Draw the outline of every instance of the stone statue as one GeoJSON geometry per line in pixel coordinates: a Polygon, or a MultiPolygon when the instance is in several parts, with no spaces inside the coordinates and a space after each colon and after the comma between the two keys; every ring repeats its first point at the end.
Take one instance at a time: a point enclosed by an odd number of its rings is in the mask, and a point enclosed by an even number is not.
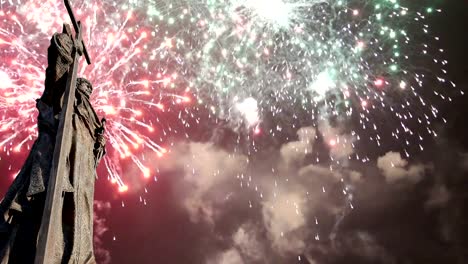
{"type": "MultiPolygon", "coordinates": [[[[0,264],[13,263],[34,263],[38,241],[38,234],[41,224],[56,139],[60,113],[62,109],[63,98],[70,67],[73,61],[72,54],[75,45],[72,36],[67,33],[64,26],[64,33],[57,33],[53,35],[48,51],[48,67],[46,71],[45,90],[41,98],[36,100],[39,113],[37,120],[38,124],[38,137],[34,143],[25,163],[4,197],[0,204],[0,264]]],[[[105,119],[100,121],[89,100],[93,88],[90,82],[83,78],[77,78],[75,97],[72,116],[71,147],[65,150],[67,154],[66,171],[61,189],[63,196],[63,204],[60,211],[61,219],[53,230],[58,238],[55,243],[53,259],[47,259],[45,263],[95,263],[93,248],[93,214],[94,184],[96,176],[96,167],[105,152],[104,125],[105,119]]]]}

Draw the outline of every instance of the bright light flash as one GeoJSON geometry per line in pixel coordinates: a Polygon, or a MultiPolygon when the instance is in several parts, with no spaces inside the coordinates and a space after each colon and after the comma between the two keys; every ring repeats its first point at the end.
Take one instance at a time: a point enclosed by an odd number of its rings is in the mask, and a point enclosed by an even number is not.
{"type": "Polygon", "coordinates": [[[12,82],[10,78],[6,72],[0,70],[0,89],[9,88],[12,86],[12,82]]]}
{"type": "Polygon", "coordinates": [[[290,17],[293,10],[292,5],[284,2],[283,0],[244,0],[243,6],[244,5],[252,9],[256,12],[258,16],[266,20],[272,24],[282,27],[287,27],[290,23],[290,17]]]}
{"type": "Polygon", "coordinates": [[[315,80],[310,87],[317,95],[315,98],[316,100],[320,100],[324,98],[327,92],[336,86],[335,82],[332,77],[329,71],[324,71],[319,74],[318,75],[315,80]]]}
{"type": "Polygon", "coordinates": [[[236,108],[240,113],[244,119],[247,123],[248,127],[251,127],[257,125],[259,121],[259,115],[257,102],[253,97],[249,97],[242,101],[243,102],[236,103],[236,108]]]}

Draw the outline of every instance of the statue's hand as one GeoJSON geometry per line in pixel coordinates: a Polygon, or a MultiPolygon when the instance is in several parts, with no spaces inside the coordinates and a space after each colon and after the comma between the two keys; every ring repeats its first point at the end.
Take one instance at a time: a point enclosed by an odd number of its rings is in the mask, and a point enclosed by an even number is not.
{"type": "Polygon", "coordinates": [[[96,141],[96,145],[100,148],[104,147],[106,143],[106,137],[105,139],[104,135],[97,135],[96,141]]]}
{"type": "Polygon", "coordinates": [[[103,147],[105,145],[106,141],[105,137],[104,136],[106,120],[107,119],[103,118],[101,120],[101,128],[100,126],[97,130],[96,128],[96,143],[103,147]]]}
{"type": "Polygon", "coordinates": [[[105,150],[106,138],[104,137],[105,125],[106,121],[104,117],[101,121],[101,127],[97,128],[95,132],[96,139],[94,147],[95,163],[96,168],[100,160],[105,154],[105,150]]]}

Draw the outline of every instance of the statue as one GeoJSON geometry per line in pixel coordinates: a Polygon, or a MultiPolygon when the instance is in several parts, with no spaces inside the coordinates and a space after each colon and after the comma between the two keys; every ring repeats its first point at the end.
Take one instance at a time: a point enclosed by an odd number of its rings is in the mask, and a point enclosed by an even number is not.
{"type": "MultiPolygon", "coordinates": [[[[63,33],[54,33],[48,51],[48,66],[46,72],[45,89],[41,98],[36,100],[36,106],[39,111],[38,121],[38,136],[22,168],[10,187],[0,204],[0,263],[34,263],[40,242],[39,236],[47,199],[49,182],[52,169],[61,114],[64,107],[64,95],[67,85],[67,80],[74,80],[69,75],[75,74],[76,70],[72,73],[74,62],[74,52],[79,52],[76,42],[71,35],[69,25],[64,25],[63,33]]],[[[61,151],[65,158],[64,172],[60,175],[62,182],[58,187],[62,196],[54,220],[54,227],[47,232],[54,232],[54,252],[48,252],[46,259],[38,262],[43,263],[95,263],[93,248],[93,215],[94,183],[96,176],[96,168],[104,153],[105,140],[103,135],[105,118],[100,121],[89,100],[93,88],[90,82],[83,78],[77,78],[71,117],[71,127],[67,133],[71,138],[71,143],[61,151]]]]}

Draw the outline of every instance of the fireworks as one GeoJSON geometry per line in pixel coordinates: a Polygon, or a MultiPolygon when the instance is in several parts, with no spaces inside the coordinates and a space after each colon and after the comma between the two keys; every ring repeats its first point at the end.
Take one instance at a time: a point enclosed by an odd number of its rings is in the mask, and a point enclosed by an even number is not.
{"type": "MultiPolygon", "coordinates": [[[[428,7],[405,8],[403,1],[393,0],[367,1],[323,0],[190,0],[118,1],[74,1],[78,19],[84,21],[87,42],[94,64],[81,67],[81,74],[91,80],[95,90],[92,100],[98,112],[109,120],[107,131],[110,148],[104,162],[111,181],[118,183],[121,191],[129,189],[122,178],[126,160],[132,161],[140,170],[143,177],[153,176],[144,158],[148,150],[159,155],[165,154],[164,139],[167,134],[178,133],[172,128],[174,120],[165,117],[171,111],[186,127],[190,125],[183,116],[190,116],[200,122],[195,113],[183,108],[195,97],[194,103],[207,108],[215,118],[225,119],[231,128],[242,129],[258,134],[265,131],[274,138],[286,126],[294,126],[299,116],[307,116],[306,123],[317,127],[330,120],[353,121],[346,129],[352,140],[322,131],[331,148],[346,142],[365,140],[380,146],[383,137],[393,138],[409,156],[409,145],[421,145],[426,136],[437,136],[431,127],[433,121],[440,118],[436,106],[429,100],[434,94],[441,100],[449,100],[444,91],[451,83],[447,80],[442,50],[433,45],[439,39],[433,37],[425,21],[429,14],[440,10],[428,7]],[[271,115],[273,125],[262,127],[262,118],[271,115]]],[[[2,58],[0,66],[0,103],[2,107],[0,122],[0,145],[7,154],[28,147],[33,139],[30,135],[35,129],[34,99],[38,97],[43,89],[46,49],[51,34],[60,28],[67,16],[61,2],[48,0],[41,3],[11,1],[0,7],[0,51],[2,58]]],[[[356,159],[366,161],[366,155],[355,155],[356,159]]]]}
{"type": "MultiPolygon", "coordinates": [[[[310,0],[240,1],[212,1],[203,2],[187,1],[165,7],[157,15],[160,21],[178,29],[174,53],[184,58],[189,78],[189,87],[193,87],[200,103],[212,104],[211,109],[222,119],[227,119],[232,127],[237,129],[241,123],[249,130],[255,132],[261,125],[263,117],[272,115],[273,119],[265,129],[273,137],[281,133],[283,127],[305,124],[320,128],[320,124],[336,121],[339,134],[327,135],[328,131],[321,131],[327,139],[338,140],[344,133],[354,135],[348,142],[359,141],[380,147],[384,138],[393,138],[396,147],[409,156],[411,145],[421,146],[425,138],[436,137],[431,123],[441,119],[437,109],[437,101],[450,101],[448,88],[456,86],[447,79],[443,51],[437,47],[438,38],[431,35],[426,20],[428,15],[439,10],[422,6],[404,7],[404,1],[391,0],[371,1],[310,0]],[[242,102],[257,103],[248,108],[242,102]],[[251,117],[255,116],[255,126],[252,126],[251,117]],[[185,10],[179,17],[176,10],[185,10]]],[[[368,156],[364,153],[350,158],[366,161],[368,156]]]]}
{"type": "MultiPolygon", "coordinates": [[[[163,146],[164,136],[168,128],[166,123],[160,120],[168,112],[184,109],[175,105],[188,103],[190,99],[184,89],[176,89],[178,75],[164,66],[164,59],[162,55],[169,48],[164,40],[158,42],[149,37],[145,24],[136,19],[132,10],[126,10],[115,7],[116,2],[90,2],[77,5],[79,19],[84,20],[87,45],[94,63],[89,66],[81,65],[79,76],[86,76],[94,85],[94,91],[91,99],[99,115],[107,117],[106,135],[108,139],[108,153],[104,160],[110,181],[119,185],[118,190],[124,191],[128,189],[122,176],[126,160],[131,160],[140,170],[143,177],[147,178],[153,175],[144,160],[144,153],[153,152],[160,156],[167,151],[163,146]]],[[[31,1],[24,3],[17,2],[12,5],[3,5],[0,14],[2,26],[0,32],[0,51],[2,58],[0,66],[1,93],[0,98],[2,113],[0,120],[1,138],[0,144],[7,155],[29,149],[36,133],[36,120],[35,100],[42,93],[46,61],[46,52],[50,37],[56,31],[60,30],[62,24],[68,18],[61,1],[44,1],[40,4],[31,1]],[[43,13],[48,13],[45,20],[43,13]]]]}

